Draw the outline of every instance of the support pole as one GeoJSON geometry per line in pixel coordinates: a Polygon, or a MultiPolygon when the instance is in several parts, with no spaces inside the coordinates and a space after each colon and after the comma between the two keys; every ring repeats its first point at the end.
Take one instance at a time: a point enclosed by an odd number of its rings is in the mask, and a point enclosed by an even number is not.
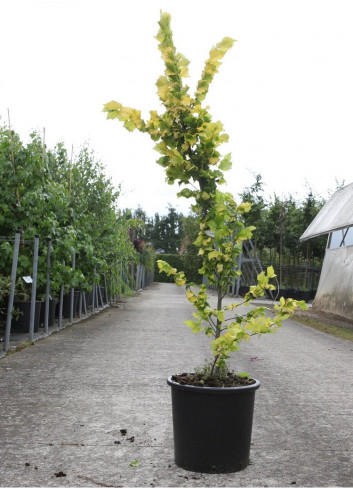
{"type": "Polygon", "coordinates": [[[83,297],[82,295],[83,303],[83,312],[86,317],[87,315],[87,311],[86,296],[86,292],[83,292],[83,297]]]}
{"type": "Polygon", "coordinates": [[[98,300],[97,303],[99,307],[99,303],[100,301],[101,306],[103,306],[103,299],[101,291],[101,288],[99,284],[97,287],[99,299],[99,301],[98,300]]]}
{"type": "Polygon", "coordinates": [[[51,238],[47,238],[47,265],[46,286],[45,305],[44,326],[44,330],[47,335],[49,331],[48,325],[49,321],[48,322],[49,314],[49,309],[50,287],[50,279],[51,257],[51,238]]]}
{"type": "Polygon", "coordinates": [[[142,269],[142,288],[143,290],[146,286],[146,268],[143,264],[142,269]]]}
{"type": "MultiPolygon", "coordinates": [[[[63,303],[64,287],[64,283],[61,283],[60,289],[59,306],[59,310],[58,327],[61,328],[62,326],[63,308],[63,303]]],[[[65,266],[65,261],[63,261],[63,266],[65,266]]]]}
{"type": "MultiPolygon", "coordinates": [[[[70,305],[70,321],[71,325],[73,323],[74,311],[74,289],[72,286],[71,290],[70,305]]],[[[72,269],[75,270],[75,260],[76,256],[75,252],[73,252],[72,263],[72,269]]]]}
{"type": "Polygon", "coordinates": [[[5,335],[4,347],[4,351],[7,352],[9,348],[9,343],[11,328],[12,313],[15,291],[16,279],[19,248],[21,232],[20,230],[17,230],[15,236],[14,248],[12,265],[11,280],[11,285],[8,303],[7,314],[6,328],[5,335]]]}
{"type": "Polygon", "coordinates": [[[80,288],[79,295],[79,304],[78,308],[79,312],[79,317],[81,320],[82,316],[82,302],[83,294],[84,294],[80,288]]]}
{"type": "Polygon", "coordinates": [[[34,323],[35,319],[36,299],[37,272],[38,264],[39,237],[38,235],[35,235],[34,244],[33,268],[32,284],[31,299],[30,319],[29,332],[29,339],[32,341],[34,338],[34,323]]]}
{"type": "Polygon", "coordinates": [[[104,280],[105,297],[105,303],[107,306],[108,302],[108,293],[107,284],[106,275],[104,272],[103,276],[104,280]]]}
{"type": "Polygon", "coordinates": [[[94,277],[92,291],[92,314],[94,313],[95,309],[95,307],[97,299],[97,292],[95,283],[96,275],[96,268],[94,268],[94,277]]]}

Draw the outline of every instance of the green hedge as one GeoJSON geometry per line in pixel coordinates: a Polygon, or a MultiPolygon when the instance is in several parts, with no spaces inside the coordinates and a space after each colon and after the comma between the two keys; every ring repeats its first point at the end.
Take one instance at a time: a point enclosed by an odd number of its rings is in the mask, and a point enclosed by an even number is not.
{"type": "MultiPolygon", "coordinates": [[[[186,277],[188,282],[194,282],[198,284],[202,284],[202,276],[198,272],[202,265],[202,258],[199,256],[194,256],[186,254],[182,255],[176,254],[156,254],[156,260],[163,260],[179,271],[184,271],[186,277]]],[[[164,273],[160,273],[156,262],[155,267],[154,282],[170,283],[174,282],[173,276],[168,276],[164,273]]]]}

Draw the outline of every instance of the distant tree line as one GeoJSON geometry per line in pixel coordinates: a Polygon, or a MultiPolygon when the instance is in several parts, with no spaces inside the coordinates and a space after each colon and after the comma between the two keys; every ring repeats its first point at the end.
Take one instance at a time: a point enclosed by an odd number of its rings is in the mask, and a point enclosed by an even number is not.
{"type": "Polygon", "coordinates": [[[299,201],[295,200],[292,195],[280,198],[276,193],[267,201],[264,196],[262,176],[258,173],[255,177],[255,182],[240,194],[241,199],[252,204],[251,211],[243,216],[246,225],[253,224],[256,228],[253,234],[253,243],[258,254],[264,262],[277,262],[289,264],[301,265],[310,259],[313,265],[321,266],[325,251],[327,237],[322,237],[299,243],[300,237],[316,216],[325,203],[324,199],[315,195],[310,188],[305,198],[299,201]]]}
{"type": "MultiPolygon", "coordinates": [[[[264,194],[264,185],[261,174],[256,174],[253,184],[243,190],[239,195],[239,201],[248,202],[252,204],[251,212],[244,214],[244,222],[246,226],[252,225],[256,227],[252,239],[257,254],[263,265],[272,264],[276,267],[278,275],[280,275],[284,266],[302,266],[320,268],[322,263],[325,252],[327,236],[316,238],[300,243],[299,238],[315,217],[325,203],[324,199],[314,194],[312,190],[308,189],[306,197],[301,200],[297,200],[291,195],[280,197],[275,194],[270,198],[266,198],[264,194]]],[[[197,249],[193,244],[198,232],[196,217],[192,214],[185,216],[170,205],[167,212],[164,216],[157,213],[152,217],[147,215],[145,211],[140,207],[132,213],[132,217],[140,220],[145,224],[139,231],[139,237],[146,242],[153,246],[157,254],[184,254],[184,265],[188,264],[193,267],[192,277],[198,264],[197,255],[197,249]]],[[[196,273],[194,278],[199,280],[196,273]]],[[[342,186],[336,182],[338,187],[342,186]]],[[[279,276],[281,282],[283,277],[279,276]]]]}

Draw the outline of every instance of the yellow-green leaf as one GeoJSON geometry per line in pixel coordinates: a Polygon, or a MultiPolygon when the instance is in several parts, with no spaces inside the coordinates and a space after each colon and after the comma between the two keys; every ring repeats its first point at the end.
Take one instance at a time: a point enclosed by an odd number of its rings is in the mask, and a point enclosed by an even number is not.
{"type": "Polygon", "coordinates": [[[231,159],[231,155],[229,152],[223,159],[219,165],[219,169],[223,171],[227,171],[231,169],[232,165],[231,159]]]}

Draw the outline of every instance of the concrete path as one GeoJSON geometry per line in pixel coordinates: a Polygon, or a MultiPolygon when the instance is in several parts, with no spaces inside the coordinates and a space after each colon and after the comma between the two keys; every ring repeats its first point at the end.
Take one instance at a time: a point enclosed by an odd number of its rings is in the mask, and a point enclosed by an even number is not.
{"type": "Polygon", "coordinates": [[[175,466],[173,459],[173,441],[170,393],[165,377],[182,370],[187,371],[203,363],[208,354],[208,341],[205,336],[192,334],[182,322],[191,315],[192,307],[186,300],[182,290],[171,284],[154,284],[134,298],[93,318],[52,335],[30,347],[0,360],[0,487],[233,487],[296,487],[353,487],[353,343],[322,333],[289,320],[276,334],[252,339],[236,353],[230,365],[238,371],[246,371],[260,380],[261,386],[256,395],[251,464],[243,472],[221,475],[210,475],[187,472],[175,466]]]}

